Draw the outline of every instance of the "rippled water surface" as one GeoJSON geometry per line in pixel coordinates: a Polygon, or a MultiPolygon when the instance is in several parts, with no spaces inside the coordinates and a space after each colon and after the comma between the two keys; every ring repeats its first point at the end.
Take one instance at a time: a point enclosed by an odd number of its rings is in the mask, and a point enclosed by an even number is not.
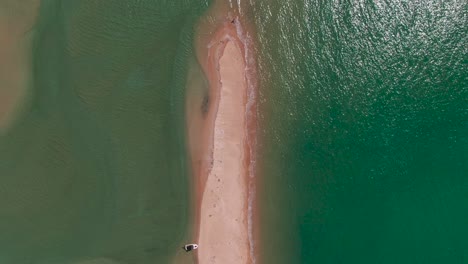
{"type": "Polygon", "coordinates": [[[467,7],[465,1],[377,1],[320,1],[316,0],[274,1],[251,1],[251,11],[244,13],[255,23],[258,36],[259,71],[261,75],[261,149],[260,170],[262,174],[261,200],[263,249],[260,254],[265,263],[465,263],[468,259],[468,224],[468,143],[467,7]]]}
{"type": "MultiPolygon", "coordinates": [[[[192,54],[192,30],[198,15],[208,6],[204,1],[76,1],[42,0],[35,23],[25,33],[31,35],[31,81],[28,97],[16,122],[0,140],[0,263],[10,264],[119,263],[168,263],[183,242],[188,230],[189,209],[184,124],[184,91],[187,61],[192,54]]],[[[19,8],[22,3],[26,9],[29,4],[12,1],[1,1],[2,13],[21,21],[28,15],[19,8]]]]}

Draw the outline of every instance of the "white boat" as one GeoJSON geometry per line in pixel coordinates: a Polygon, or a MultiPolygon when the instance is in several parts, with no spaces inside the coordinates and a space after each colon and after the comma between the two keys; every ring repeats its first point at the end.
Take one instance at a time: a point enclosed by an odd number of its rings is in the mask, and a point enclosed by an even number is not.
{"type": "Polygon", "coordinates": [[[186,244],[184,247],[185,251],[187,252],[198,248],[198,245],[196,244],[186,244]]]}

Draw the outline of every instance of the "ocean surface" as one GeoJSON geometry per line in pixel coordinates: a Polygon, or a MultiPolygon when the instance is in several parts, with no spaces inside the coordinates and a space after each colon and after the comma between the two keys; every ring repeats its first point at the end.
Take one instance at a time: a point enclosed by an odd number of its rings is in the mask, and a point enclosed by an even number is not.
{"type": "MultiPolygon", "coordinates": [[[[234,0],[229,2],[254,29],[259,82],[258,149],[257,169],[261,235],[258,263],[279,264],[400,263],[405,264],[468,263],[468,30],[466,1],[448,0],[405,1],[401,0],[234,0]]],[[[200,0],[118,0],[82,1],[42,0],[35,23],[25,34],[25,41],[31,41],[30,78],[26,96],[14,123],[0,138],[0,264],[124,264],[169,263],[191,233],[190,171],[186,147],[184,107],[188,66],[194,63],[193,41],[194,27],[210,3],[200,0]]],[[[2,0],[0,18],[8,16],[12,24],[27,17],[28,2],[2,0]]]]}
{"type": "Polygon", "coordinates": [[[298,263],[415,264],[468,263],[468,44],[467,1],[445,0],[408,1],[398,0],[272,0],[268,1],[251,1],[244,13],[255,25],[258,38],[257,50],[261,85],[260,92],[260,200],[262,241],[260,259],[269,264],[298,263]]]}

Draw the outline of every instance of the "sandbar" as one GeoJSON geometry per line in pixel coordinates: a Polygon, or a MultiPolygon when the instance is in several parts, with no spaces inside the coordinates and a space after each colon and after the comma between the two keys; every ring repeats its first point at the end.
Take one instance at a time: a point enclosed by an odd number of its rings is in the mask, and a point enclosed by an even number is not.
{"type": "Polygon", "coordinates": [[[249,252],[246,208],[247,198],[247,191],[245,179],[244,154],[245,130],[245,101],[246,85],[244,75],[244,65],[241,51],[234,42],[228,41],[219,62],[219,71],[221,85],[220,90],[220,96],[214,128],[213,166],[206,181],[201,204],[201,215],[199,241],[200,248],[198,254],[199,263],[247,263],[249,252]]]}
{"type": "Polygon", "coordinates": [[[236,32],[237,21],[229,19],[212,37],[207,46],[207,50],[199,60],[209,83],[209,93],[200,103],[200,114],[195,114],[197,107],[189,106],[188,116],[189,141],[192,160],[192,171],[197,189],[196,202],[195,241],[200,246],[195,254],[197,263],[203,264],[207,263],[238,264],[254,263],[252,256],[252,240],[249,234],[249,170],[251,154],[250,138],[252,137],[247,107],[248,103],[248,89],[247,70],[244,53],[245,47],[236,32]]]}

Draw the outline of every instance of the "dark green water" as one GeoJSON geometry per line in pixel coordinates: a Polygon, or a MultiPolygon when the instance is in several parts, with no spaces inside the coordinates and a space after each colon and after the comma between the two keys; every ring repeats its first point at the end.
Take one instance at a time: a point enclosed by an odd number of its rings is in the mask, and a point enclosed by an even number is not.
{"type": "Polygon", "coordinates": [[[33,41],[31,98],[15,125],[0,140],[0,264],[123,263],[168,263],[183,243],[189,229],[190,210],[188,202],[189,193],[184,126],[184,91],[187,65],[192,53],[193,24],[208,4],[204,1],[72,1],[42,0],[38,20],[32,29],[33,41]],[[96,262],[80,262],[92,259],[96,262]]]}
{"type": "Polygon", "coordinates": [[[430,1],[371,0],[365,1],[274,0],[270,1],[252,1],[250,10],[243,9],[255,24],[258,35],[259,70],[262,80],[260,113],[262,185],[260,189],[263,245],[260,254],[264,263],[467,263],[468,259],[468,128],[467,6],[465,1],[430,1]]]}

